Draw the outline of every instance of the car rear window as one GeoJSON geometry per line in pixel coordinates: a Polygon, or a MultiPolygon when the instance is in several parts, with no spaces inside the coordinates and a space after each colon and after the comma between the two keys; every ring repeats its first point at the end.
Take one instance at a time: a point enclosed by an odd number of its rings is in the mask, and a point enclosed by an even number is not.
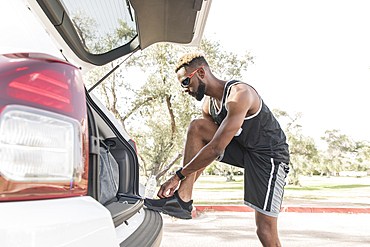
{"type": "Polygon", "coordinates": [[[104,1],[96,0],[81,0],[77,1],[73,0],[61,0],[60,2],[62,3],[68,15],[71,20],[81,42],[86,50],[87,51],[92,54],[102,54],[124,45],[128,43],[137,35],[135,17],[134,11],[127,0],[108,0],[104,1]]]}

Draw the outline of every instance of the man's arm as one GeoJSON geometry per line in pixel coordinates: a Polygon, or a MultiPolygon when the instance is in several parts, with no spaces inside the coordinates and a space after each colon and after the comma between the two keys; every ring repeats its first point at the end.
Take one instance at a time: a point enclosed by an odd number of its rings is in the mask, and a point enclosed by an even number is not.
{"type": "MultiPolygon", "coordinates": [[[[244,84],[239,84],[232,87],[226,103],[228,111],[228,115],[227,116],[217,130],[211,141],[199,151],[197,155],[187,164],[186,164],[181,172],[183,176],[187,176],[211,164],[216,158],[220,156],[226,147],[240,128],[246,115],[253,105],[255,106],[256,97],[259,99],[258,95],[254,92],[253,93],[251,88],[244,84]]],[[[178,186],[180,180],[178,176],[174,175],[163,184],[160,189],[157,195],[161,198],[171,197],[178,186]]],[[[213,122],[213,120],[209,113],[208,109],[203,108],[203,117],[213,122]]]]}
{"type": "Polygon", "coordinates": [[[259,99],[258,95],[248,86],[244,84],[237,84],[231,88],[226,104],[228,110],[228,114],[216,132],[212,140],[198,152],[198,153],[189,163],[185,165],[181,173],[185,176],[204,168],[213,162],[216,158],[220,156],[226,147],[240,128],[243,123],[245,117],[255,101],[259,99]]]}

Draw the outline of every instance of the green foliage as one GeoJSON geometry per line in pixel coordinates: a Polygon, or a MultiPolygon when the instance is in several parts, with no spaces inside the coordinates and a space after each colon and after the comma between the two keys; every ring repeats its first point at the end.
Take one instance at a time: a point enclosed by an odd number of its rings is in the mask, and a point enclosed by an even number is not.
{"type": "Polygon", "coordinates": [[[302,126],[296,122],[302,117],[302,113],[297,113],[293,116],[289,115],[286,111],[276,109],[272,111],[276,117],[280,119],[284,117],[288,119],[288,122],[286,126],[285,133],[287,137],[287,141],[289,145],[290,157],[290,165],[291,171],[289,175],[289,179],[291,184],[299,185],[299,174],[303,172],[309,173],[313,173],[316,168],[317,163],[319,159],[319,152],[316,146],[313,138],[304,136],[302,133],[302,126]]]}
{"type": "Polygon", "coordinates": [[[173,156],[182,149],[186,133],[186,129],[192,118],[199,117],[200,110],[198,106],[181,92],[181,88],[175,77],[174,66],[177,61],[177,54],[182,48],[168,44],[158,44],[150,47],[144,51],[138,56],[133,58],[127,65],[138,67],[145,72],[150,72],[146,82],[136,93],[135,99],[131,103],[130,111],[124,115],[136,120],[130,126],[129,130],[130,135],[134,136],[138,147],[144,171],[151,170],[153,174],[158,174],[168,161],[173,156]],[[146,126],[139,129],[137,126],[146,126]]]}
{"type": "Polygon", "coordinates": [[[338,130],[334,130],[329,131],[329,130],[325,132],[325,136],[321,138],[327,142],[328,148],[324,159],[326,164],[330,167],[332,171],[338,172],[343,170],[352,171],[365,171],[370,168],[370,154],[369,156],[370,147],[369,142],[364,141],[356,142],[350,137],[342,133],[338,130]]]}
{"type": "Polygon", "coordinates": [[[211,68],[213,73],[220,78],[225,79],[223,80],[228,80],[232,78],[242,78],[241,72],[246,71],[249,64],[253,64],[255,57],[251,56],[250,52],[246,52],[245,54],[240,57],[238,54],[230,52],[223,51],[221,46],[219,42],[214,42],[205,38],[201,42],[200,48],[196,49],[204,54],[211,68]]]}
{"type": "Polygon", "coordinates": [[[313,175],[316,171],[320,171],[322,176],[325,172],[329,178],[332,172],[339,172],[344,170],[349,171],[366,171],[370,166],[370,146],[368,142],[364,141],[360,142],[356,142],[347,135],[341,134],[339,130],[326,131],[325,136],[321,139],[326,141],[328,148],[324,151],[319,151],[317,148],[313,139],[302,134],[302,126],[297,123],[302,116],[302,113],[297,113],[293,116],[289,115],[286,111],[276,109],[272,111],[276,117],[280,119],[286,119],[288,120],[285,131],[290,151],[290,163],[291,171],[289,175],[289,180],[291,184],[299,185],[299,174],[309,174],[313,175]]]}
{"type": "Polygon", "coordinates": [[[346,153],[348,152],[352,152],[354,151],[356,147],[356,143],[349,137],[347,135],[341,134],[339,130],[334,130],[330,131],[329,130],[325,131],[325,136],[321,138],[321,139],[326,141],[328,145],[328,153],[334,156],[341,156],[346,153]]]}

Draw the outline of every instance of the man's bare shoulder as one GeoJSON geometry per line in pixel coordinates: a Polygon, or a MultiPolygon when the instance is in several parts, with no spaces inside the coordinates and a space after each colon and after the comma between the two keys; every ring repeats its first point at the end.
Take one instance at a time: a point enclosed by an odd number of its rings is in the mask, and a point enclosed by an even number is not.
{"type": "Polygon", "coordinates": [[[243,83],[239,83],[232,86],[226,103],[228,109],[233,111],[243,113],[246,117],[251,115],[258,111],[260,104],[260,99],[258,93],[255,91],[256,90],[247,84],[243,83]]]}
{"type": "Polygon", "coordinates": [[[251,86],[245,83],[240,82],[235,84],[230,87],[230,93],[232,92],[236,93],[235,92],[251,91],[249,90],[255,91],[251,86]]]}
{"type": "Polygon", "coordinates": [[[249,99],[253,99],[257,94],[255,90],[252,87],[245,83],[238,83],[236,84],[231,86],[228,97],[227,101],[234,100],[237,98],[240,99],[244,99],[242,98],[248,97],[249,99]]]}

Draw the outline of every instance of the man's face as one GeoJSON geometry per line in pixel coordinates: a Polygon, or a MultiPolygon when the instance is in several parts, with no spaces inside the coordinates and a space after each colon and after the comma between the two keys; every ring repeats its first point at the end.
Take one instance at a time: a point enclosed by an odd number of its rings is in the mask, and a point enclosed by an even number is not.
{"type": "MultiPolygon", "coordinates": [[[[200,68],[196,68],[193,72],[192,70],[185,71],[185,68],[181,68],[177,73],[177,77],[180,83],[182,83],[182,87],[184,88],[184,92],[186,92],[197,100],[200,101],[202,100],[205,94],[205,85],[203,81],[198,77],[198,73],[197,73],[200,68]]],[[[201,69],[203,69],[202,66],[201,69]]]]}

